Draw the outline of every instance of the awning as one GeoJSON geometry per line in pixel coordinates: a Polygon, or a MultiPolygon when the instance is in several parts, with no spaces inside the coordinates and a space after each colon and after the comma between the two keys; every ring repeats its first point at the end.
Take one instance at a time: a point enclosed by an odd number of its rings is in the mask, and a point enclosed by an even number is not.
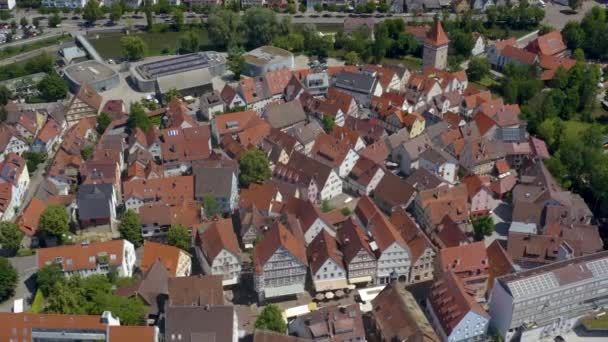
{"type": "Polygon", "coordinates": [[[317,281],[317,280],[314,281],[314,285],[316,292],[321,292],[342,289],[348,288],[348,284],[345,278],[344,279],[326,280],[317,281]]]}
{"type": "Polygon", "coordinates": [[[265,288],[264,291],[265,297],[268,298],[278,297],[292,295],[302,293],[304,292],[304,284],[295,284],[293,285],[277,287],[273,287],[265,288]]]}

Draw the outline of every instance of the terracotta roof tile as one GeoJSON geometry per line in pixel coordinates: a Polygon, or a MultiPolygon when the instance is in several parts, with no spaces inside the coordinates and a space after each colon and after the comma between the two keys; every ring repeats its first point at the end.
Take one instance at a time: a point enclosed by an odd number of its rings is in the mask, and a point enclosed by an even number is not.
{"type": "Polygon", "coordinates": [[[317,272],[325,263],[329,259],[333,260],[336,264],[344,269],[343,256],[341,251],[339,250],[337,241],[323,229],[310,243],[307,248],[307,252],[310,268],[313,274],[317,272]]]}
{"type": "Polygon", "coordinates": [[[203,223],[202,227],[199,230],[199,235],[200,245],[205,254],[208,259],[207,261],[212,264],[214,260],[224,249],[238,257],[241,252],[234,229],[231,218],[221,219],[203,223]]]}
{"type": "Polygon", "coordinates": [[[39,267],[56,263],[61,263],[64,271],[74,271],[93,268],[96,268],[100,256],[105,254],[108,264],[114,266],[120,266],[123,261],[123,247],[127,240],[111,240],[103,242],[94,242],[87,245],[68,245],[55,247],[43,248],[38,250],[37,257],[39,267]]]}
{"type": "Polygon", "coordinates": [[[143,255],[140,267],[143,273],[147,272],[157,260],[161,261],[163,265],[172,276],[177,276],[179,258],[182,253],[189,256],[190,255],[179,248],[172,246],[146,240],[143,247],[143,255]]]}
{"type": "Polygon", "coordinates": [[[127,199],[131,197],[135,197],[147,201],[161,201],[167,204],[174,205],[181,203],[186,200],[194,200],[194,176],[179,176],[145,180],[135,180],[123,182],[123,198],[127,199]]]}
{"type": "Polygon", "coordinates": [[[22,231],[29,236],[33,236],[37,234],[38,230],[39,219],[41,215],[46,208],[48,204],[37,198],[35,196],[25,208],[19,218],[18,217],[17,223],[22,231]]]}
{"type": "Polygon", "coordinates": [[[447,45],[450,41],[442,26],[441,22],[439,20],[435,20],[430,30],[426,36],[425,43],[435,46],[447,45]]]}
{"type": "Polygon", "coordinates": [[[281,247],[286,250],[302,264],[307,266],[308,262],[306,256],[306,251],[303,240],[299,240],[282,224],[276,221],[273,226],[266,232],[262,241],[255,246],[254,251],[255,260],[254,261],[255,269],[257,273],[263,273],[263,267],[270,258],[281,247]]]}

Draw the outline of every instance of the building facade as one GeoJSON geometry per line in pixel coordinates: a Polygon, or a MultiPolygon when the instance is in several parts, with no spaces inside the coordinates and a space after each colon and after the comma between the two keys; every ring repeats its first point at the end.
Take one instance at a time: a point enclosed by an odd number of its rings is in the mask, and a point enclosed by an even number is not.
{"type": "Polygon", "coordinates": [[[492,318],[491,323],[505,341],[538,341],[544,338],[551,338],[570,331],[578,324],[581,318],[591,313],[608,307],[608,250],[598,253],[554,263],[529,270],[497,278],[491,295],[489,312],[492,318]]]}

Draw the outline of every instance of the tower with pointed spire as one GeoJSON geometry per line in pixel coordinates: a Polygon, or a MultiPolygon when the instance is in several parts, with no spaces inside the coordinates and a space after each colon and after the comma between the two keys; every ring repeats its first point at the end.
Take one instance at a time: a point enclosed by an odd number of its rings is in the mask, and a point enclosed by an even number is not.
{"type": "Polygon", "coordinates": [[[448,55],[449,39],[443,28],[441,23],[439,20],[435,20],[431,29],[427,34],[424,42],[423,53],[423,69],[430,67],[442,70],[446,68],[448,55]]]}

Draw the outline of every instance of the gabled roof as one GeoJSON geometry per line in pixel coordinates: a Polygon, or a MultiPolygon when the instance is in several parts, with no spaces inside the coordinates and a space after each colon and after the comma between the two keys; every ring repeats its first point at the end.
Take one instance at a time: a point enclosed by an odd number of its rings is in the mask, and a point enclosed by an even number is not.
{"type": "Polygon", "coordinates": [[[140,268],[145,274],[158,260],[164,266],[171,276],[177,276],[178,263],[182,254],[189,256],[189,254],[176,247],[155,242],[146,240],[143,247],[143,255],[140,268]]]}
{"type": "Polygon", "coordinates": [[[172,177],[143,180],[134,180],[123,182],[123,198],[126,199],[133,197],[149,201],[161,201],[167,204],[174,205],[182,202],[185,200],[194,200],[194,176],[178,176],[172,177]]]}
{"type": "Polygon", "coordinates": [[[437,342],[442,341],[435,332],[413,295],[402,286],[387,285],[372,301],[373,308],[372,313],[380,333],[385,340],[413,341],[428,342],[437,342]]]}
{"type": "Polygon", "coordinates": [[[208,304],[212,306],[217,305],[224,305],[225,302],[221,275],[198,275],[200,276],[180,277],[171,277],[168,281],[169,306],[204,306],[208,304]]]}
{"type": "Polygon", "coordinates": [[[415,189],[410,185],[397,176],[390,172],[386,172],[374,191],[374,196],[376,196],[392,207],[406,205],[412,200],[415,194],[415,189]]]}
{"type": "Polygon", "coordinates": [[[101,107],[101,105],[103,98],[97,91],[88,84],[84,83],[80,87],[78,91],[70,103],[69,108],[71,108],[76,99],[78,99],[86,104],[92,108],[97,112],[98,112],[101,107]]]}
{"type": "Polygon", "coordinates": [[[209,264],[212,264],[216,257],[224,250],[225,250],[233,254],[238,258],[241,251],[238,244],[231,218],[221,218],[210,222],[205,222],[199,230],[199,237],[201,244],[201,248],[208,259],[209,264]]]}
{"type": "Polygon", "coordinates": [[[138,294],[150,308],[148,312],[155,315],[159,313],[159,305],[163,301],[159,297],[168,295],[168,290],[167,286],[168,280],[171,275],[167,270],[160,260],[156,260],[144,273],[143,279],[129,286],[122,287],[115,289],[118,296],[133,296],[138,294]]]}
{"type": "Polygon", "coordinates": [[[303,240],[299,240],[282,224],[278,222],[275,222],[266,233],[261,241],[254,247],[254,260],[255,270],[258,274],[263,272],[263,268],[266,263],[272,256],[277,251],[282,248],[289,252],[294,258],[302,264],[307,266],[308,262],[306,256],[306,251],[303,240]]]}
{"type": "Polygon", "coordinates": [[[39,219],[41,215],[47,207],[47,203],[41,200],[36,197],[35,196],[25,208],[21,214],[16,222],[24,233],[29,236],[33,236],[37,234],[38,230],[39,219]]]}
{"type": "Polygon", "coordinates": [[[306,114],[303,109],[300,101],[298,99],[288,102],[279,104],[267,105],[264,115],[273,128],[283,129],[294,125],[301,122],[305,122],[307,118],[306,114]]]}
{"type": "Polygon", "coordinates": [[[512,60],[525,64],[530,65],[534,64],[537,60],[537,55],[526,50],[522,49],[509,45],[502,50],[502,55],[512,60]]]}
{"type": "Polygon", "coordinates": [[[392,213],[390,217],[391,222],[405,241],[410,250],[412,264],[416,263],[428,248],[432,250],[435,248],[432,243],[410,215],[403,208],[399,208],[392,213]]]}
{"type": "Polygon", "coordinates": [[[351,150],[348,141],[323,133],[317,137],[317,138],[311,150],[310,154],[312,158],[317,160],[334,168],[340,166],[351,150]]]}
{"type": "Polygon", "coordinates": [[[561,53],[567,49],[561,34],[559,31],[552,31],[536,38],[536,39],[532,41],[526,46],[526,50],[536,53],[546,55],[555,55],[561,53]]]}
{"type": "Polygon", "coordinates": [[[433,283],[429,296],[429,300],[433,308],[433,311],[446,334],[449,336],[466,315],[472,311],[483,317],[489,321],[490,317],[486,311],[475,300],[468,292],[470,291],[463,284],[460,278],[453,271],[448,271],[433,283]]]}
{"type": "Polygon", "coordinates": [[[440,264],[443,271],[452,271],[456,273],[465,272],[472,270],[483,270],[488,268],[488,258],[484,241],[474,242],[474,243],[441,249],[439,253],[440,264]]]}
{"type": "Polygon", "coordinates": [[[364,228],[359,225],[353,218],[349,218],[338,231],[338,237],[343,255],[344,262],[348,265],[357,255],[362,250],[368,253],[369,256],[375,259],[375,255],[369,245],[370,241],[369,236],[365,233],[364,228]]]}
{"type": "Polygon", "coordinates": [[[339,250],[337,240],[324,230],[322,230],[310,243],[307,248],[307,253],[310,265],[311,272],[314,274],[323,266],[328,259],[330,259],[345,271],[342,252],[339,250]]]}

